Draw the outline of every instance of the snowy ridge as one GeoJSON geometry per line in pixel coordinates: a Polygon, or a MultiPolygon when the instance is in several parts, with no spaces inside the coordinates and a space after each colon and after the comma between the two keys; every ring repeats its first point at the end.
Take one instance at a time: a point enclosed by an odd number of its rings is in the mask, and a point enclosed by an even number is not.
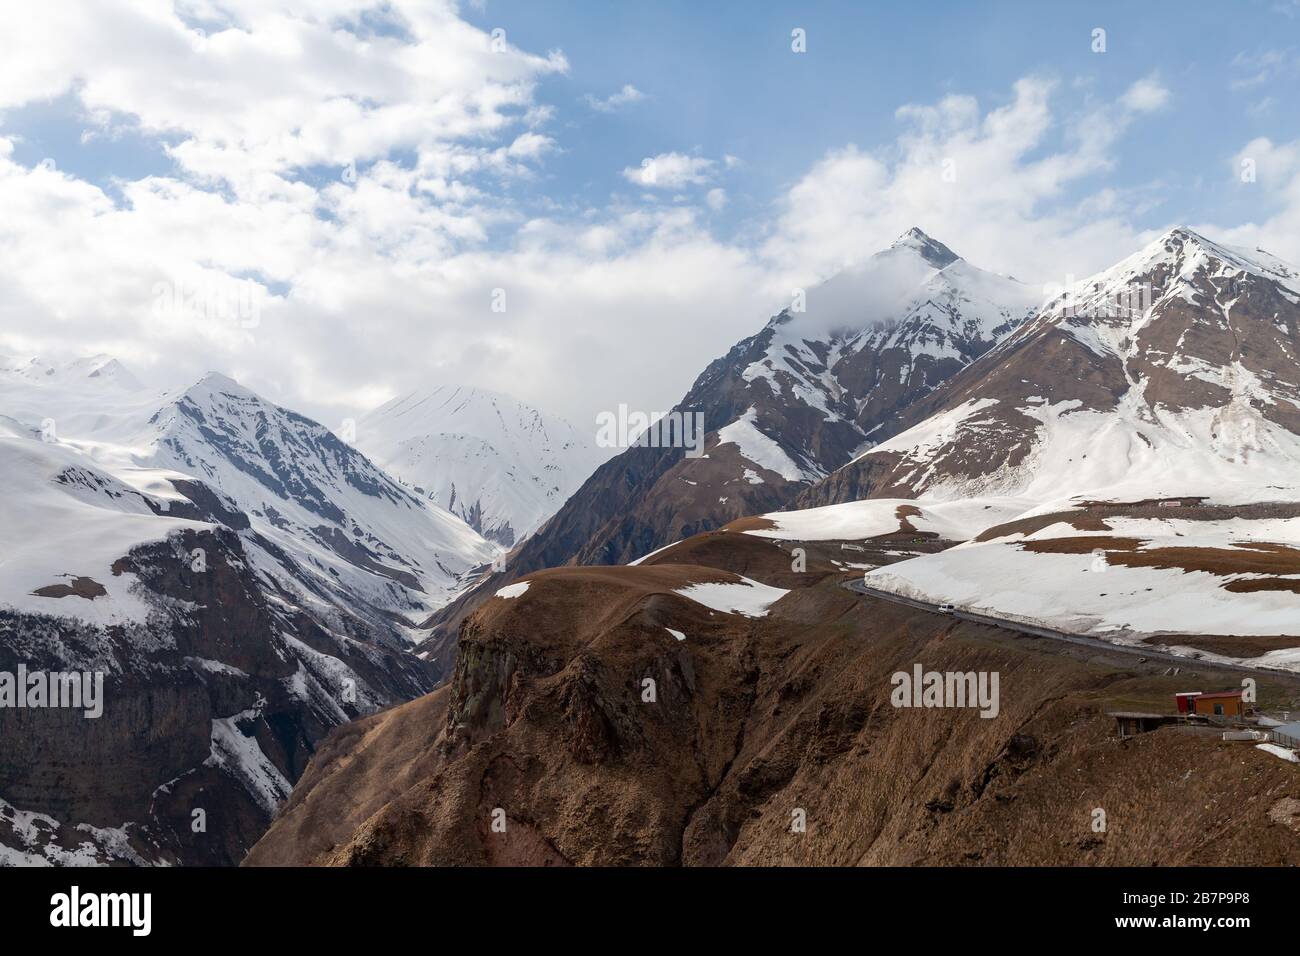
{"type": "MultiPolygon", "coordinates": [[[[264,400],[229,378],[214,374],[181,391],[158,393],[140,387],[120,365],[102,358],[65,365],[8,362],[0,373],[0,621],[10,639],[0,645],[0,671],[22,661],[105,674],[104,746],[85,749],[79,787],[123,761],[132,767],[120,808],[108,812],[121,826],[108,831],[45,812],[60,798],[29,788],[0,809],[12,834],[0,838],[0,862],[235,862],[250,820],[271,818],[301,767],[288,748],[308,748],[334,725],[429,690],[433,677],[407,650],[421,619],[457,592],[466,573],[489,560],[497,550],[455,516],[414,494],[317,423],[264,400]],[[177,740],[200,733],[210,741],[205,757],[186,769],[151,752],[129,753],[132,715],[123,701],[153,708],[177,740]],[[203,786],[218,838],[196,846],[171,838],[169,808],[190,785],[203,786]],[[61,845],[80,831],[88,835],[76,852],[61,845]]],[[[56,779],[42,761],[69,761],[67,741],[17,755],[19,778],[56,779]]],[[[65,736],[68,728],[37,721],[29,731],[65,736]]]]}
{"type": "Polygon", "coordinates": [[[721,431],[741,449],[741,456],[792,481],[814,482],[846,459],[830,460],[802,435],[783,431],[778,423],[791,419],[791,406],[805,406],[822,422],[837,424],[844,433],[834,444],[841,445],[849,438],[848,452],[871,446],[870,438],[899,403],[932,389],[1006,336],[1034,313],[1040,296],[1026,284],[976,268],[918,229],[912,229],[883,251],[808,290],[806,298],[773,318],[759,336],[764,351],[741,369],[741,380],[766,392],[753,392],[755,405],[721,431]],[[764,415],[764,406],[775,403],[783,408],[779,416],[764,415]]]}
{"type": "Polygon", "coordinates": [[[461,575],[491,559],[493,548],[455,516],[413,494],[319,424],[264,400],[226,377],[212,373],[153,416],[147,432],[134,442],[150,449],[144,463],[193,475],[228,496],[248,515],[257,533],[297,559],[298,564],[326,590],[342,589],[367,603],[414,619],[450,599],[459,590],[461,575]]]}
{"type": "Polygon", "coordinates": [[[357,422],[357,444],[378,463],[435,505],[453,512],[489,539],[509,548],[533,533],[583,482],[604,457],[587,436],[567,422],[504,395],[473,388],[447,386],[401,396],[372,411],[357,422]]]}
{"type": "Polygon", "coordinates": [[[1300,669],[1300,385],[1300,273],[1266,253],[1230,248],[1178,227],[1115,266],[1074,285],[953,381],[928,418],[866,452],[850,465],[881,498],[792,515],[773,515],[768,535],[858,533],[888,526],[891,506],[910,499],[913,526],[943,533],[937,515],[993,498],[1011,505],[956,529],[966,543],[867,572],[872,586],[1001,617],[1133,643],[1161,634],[1181,653],[1300,669]]]}

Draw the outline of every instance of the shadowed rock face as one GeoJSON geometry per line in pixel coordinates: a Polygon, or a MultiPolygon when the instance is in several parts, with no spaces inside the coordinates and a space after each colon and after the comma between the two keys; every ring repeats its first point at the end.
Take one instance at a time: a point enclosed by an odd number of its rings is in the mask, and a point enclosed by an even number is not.
{"type": "MultiPolygon", "coordinates": [[[[491,555],[491,549],[454,517],[429,506],[319,424],[272,404],[220,375],[209,375],[177,396],[169,394],[102,417],[105,439],[98,458],[20,430],[0,443],[7,494],[0,522],[36,527],[21,561],[11,554],[9,568],[39,567],[41,578],[12,588],[0,617],[0,670],[101,673],[104,713],[92,720],[71,709],[0,709],[0,863],[237,863],[261,833],[326,731],[344,722],[421,694],[433,686],[432,668],[408,652],[411,621],[457,588],[457,577],[491,555]],[[149,449],[146,488],[127,481],[140,465],[125,449],[149,449]]],[[[39,391],[17,399],[19,407],[55,400],[94,408],[95,397],[39,391]]]]}
{"type": "Polygon", "coordinates": [[[88,720],[78,708],[0,709],[0,796],[10,808],[43,814],[34,840],[17,832],[12,811],[0,808],[0,845],[43,856],[47,845],[68,853],[90,842],[90,858],[105,862],[158,862],[230,865],[238,862],[269,824],[276,805],[305,768],[317,742],[336,725],[382,703],[408,699],[431,686],[427,670],[408,653],[373,642],[356,622],[335,621],[335,627],[353,628],[349,641],[326,630],[309,614],[268,601],[233,530],[218,528],[135,549],[114,566],[114,574],[134,574],[159,609],[149,623],[102,628],[70,618],[0,613],[0,671],[89,671],[103,673],[102,716],[88,720]],[[359,682],[360,695],[348,694],[337,674],[321,663],[326,653],[359,682]],[[122,843],[116,846],[83,827],[122,831],[122,843]],[[203,569],[196,572],[189,559],[196,548],[206,554],[203,569]],[[195,811],[203,811],[203,830],[195,832],[195,811]],[[238,759],[241,752],[259,755],[249,764],[238,759]]]}
{"type": "MultiPolygon", "coordinates": [[[[756,864],[911,865],[1300,863],[1300,832],[1274,823],[1300,794],[1290,766],[1252,748],[1166,730],[1121,742],[1105,709],[1170,709],[1174,690],[1215,686],[1209,676],[1168,676],[1127,656],[1044,641],[855,597],[838,586],[842,576],[810,545],[807,572],[792,572],[790,554],[770,541],[722,531],[688,540],[633,568],[563,568],[531,575],[525,594],[489,600],[466,621],[451,682],[425,697],[341,728],[322,744],[282,813],[246,859],[246,865],[679,865],[756,864]],[[1000,713],[986,720],[973,709],[899,709],[891,705],[892,675],[918,664],[939,671],[998,672],[1000,713]],[[790,590],[763,618],[715,612],[674,592],[689,582],[726,581],[738,567],[747,577],[790,590]],[[1107,832],[1091,829],[1096,806],[1107,810],[1107,832]],[[1185,834],[1208,832],[1215,841],[1188,841],[1185,834]]],[[[1300,681],[1262,681],[1262,700],[1282,702],[1300,695],[1300,681]]]]}

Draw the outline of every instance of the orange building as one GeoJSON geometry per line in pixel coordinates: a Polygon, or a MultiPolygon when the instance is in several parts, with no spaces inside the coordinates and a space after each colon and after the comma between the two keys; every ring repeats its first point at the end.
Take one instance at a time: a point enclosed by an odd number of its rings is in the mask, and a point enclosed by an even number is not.
{"type": "Polygon", "coordinates": [[[1200,694],[1190,699],[1196,715],[1213,716],[1238,717],[1244,715],[1245,710],[1242,698],[1244,694],[1242,690],[1200,694]]]}

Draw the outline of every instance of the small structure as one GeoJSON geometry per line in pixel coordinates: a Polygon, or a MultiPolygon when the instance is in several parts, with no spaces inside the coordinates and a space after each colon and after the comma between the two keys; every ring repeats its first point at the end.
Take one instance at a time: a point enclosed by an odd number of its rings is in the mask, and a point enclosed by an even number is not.
{"type": "Polygon", "coordinates": [[[1224,741],[1236,741],[1267,742],[1270,738],[1268,732],[1259,730],[1253,730],[1245,729],[1243,730],[1227,730],[1222,733],[1221,739],[1224,741]]]}
{"type": "Polygon", "coordinates": [[[1272,742],[1283,747],[1293,749],[1300,749],[1300,722],[1293,722],[1271,728],[1270,737],[1272,742]]]}
{"type": "Polygon", "coordinates": [[[1244,717],[1243,690],[1237,690],[1209,693],[1203,693],[1191,698],[1192,712],[1199,716],[1232,717],[1244,717]]]}
{"type": "Polygon", "coordinates": [[[1116,719],[1119,735],[1121,739],[1152,731],[1165,724],[1177,722],[1180,718],[1176,715],[1137,712],[1109,712],[1108,715],[1116,719]]]}
{"type": "Polygon", "coordinates": [[[1197,691],[1191,692],[1180,692],[1175,694],[1175,700],[1178,712],[1182,714],[1194,713],[1193,699],[1200,696],[1203,692],[1197,691]]]}

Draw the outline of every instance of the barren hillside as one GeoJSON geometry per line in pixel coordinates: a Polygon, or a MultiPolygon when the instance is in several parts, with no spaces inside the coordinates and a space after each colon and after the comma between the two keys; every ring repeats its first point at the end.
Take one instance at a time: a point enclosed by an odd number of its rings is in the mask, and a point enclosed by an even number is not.
{"type": "MultiPolygon", "coordinates": [[[[1171,711],[1174,691],[1235,687],[1241,675],[1193,663],[1174,676],[1166,664],[1028,637],[858,597],[840,588],[839,544],[809,545],[807,571],[793,572],[789,545],[723,531],[690,539],[634,567],[558,569],[539,573],[483,606],[465,622],[452,682],[429,695],[339,729],[321,747],[276,823],[248,856],[247,865],[624,864],[974,864],[1300,864],[1300,771],[1253,747],[1171,727],[1122,742],[1107,709],[1171,711]],[[891,675],[920,663],[926,670],[998,672],[1000,712],[988,720],[973,709],[898,709],[890,704],[891,675]],[[750,616],[718,610],[679,592],[714,583],[715,595],[747,587],[737,575],[790,593],[750,616]],[[643,700],[646,678],[654,680],[655,702],[643,700]],[[1094,829],[1097,809],[1105,811],[1105,831],[1094,829]],[[802,810],[807,829],[792,827],[802,810]]],[[[1300,707],[1300,680],[1261,678],[1261,704],[1300,707]]]]}

